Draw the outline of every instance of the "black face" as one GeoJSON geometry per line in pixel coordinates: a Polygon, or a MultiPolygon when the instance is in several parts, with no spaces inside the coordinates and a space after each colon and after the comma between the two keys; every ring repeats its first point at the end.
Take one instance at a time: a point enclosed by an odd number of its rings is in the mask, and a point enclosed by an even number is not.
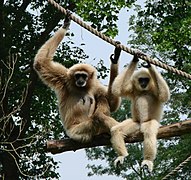
{"type": "Polygon", "coordinates": [[[75,78],[75,82],[76,86],[81,87],[85,87],[87,83],[88,78],[88,74],[84,72],[82,73],[78,72],[80,73],[76,73],[74,76],[75,78]]]}
{"type": "Polygon", "coordinates": [[[143,78],[145,77],[143,77],[138,79],[139,83],[142,88],[146,88],[150,80],[148,77],[143,78]]]}

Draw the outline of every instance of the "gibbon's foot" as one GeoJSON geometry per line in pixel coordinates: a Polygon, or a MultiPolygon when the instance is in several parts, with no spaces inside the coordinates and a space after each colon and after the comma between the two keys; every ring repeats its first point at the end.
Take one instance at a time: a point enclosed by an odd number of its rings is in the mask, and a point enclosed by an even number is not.
{"type": "Polygon", "coordinates": [[[147,170],[149,171],[147,172],[151,173],[153,170],[153,162],[149,160],[143,160],[142,164],[141,162],[141,167],[147,170]]]}
{"type": "Polygon", "coordinates": [[[61,26],[65,29],[69,28],[71,21],[70,16],[72,13],[68,10],[66,10],[67,12],[64,22],[63,26],[61,26]]]}
{"type": "Polygon", "coordinates": [[[116,167],[120,165],[118,164],[122,165],[124,162],[125,157],[129,155],[128,154],[125,156],[118,156],[114,162],[114,166],[116,167]]]}

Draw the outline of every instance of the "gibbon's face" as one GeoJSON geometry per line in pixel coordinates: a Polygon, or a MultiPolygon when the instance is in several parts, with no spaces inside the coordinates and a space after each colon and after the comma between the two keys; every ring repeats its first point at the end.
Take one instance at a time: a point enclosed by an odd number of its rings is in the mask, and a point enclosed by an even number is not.
{"type": "Polygon", "coordinates": [[[150,85],[151,81],[150,83],[151,80],[150,75],[147,69],[140,69],[140,71],[137,71],[134,75],[134,83],[137,90],[141,91],[145,91],[150,89],[150,85]]]}
{"type": "Polygon", "coordinates": [[[88,78],[88,73],[84,71],[78,71],[74,73],[75,83],[76,86],[79,87],[85,87],[87,83],[89,76],[88,78]]]}
{"type": "Polygon", "coordinates": [[[140,87],[144,89],[145,88],[146,88],[149,83],[150,79],[147,77],[140,77],[138,80],[140,86],[142,86],[140,87]]]}
{"type": "Polygon", "coordinates": [[[83,90],[87,90],[91,89],[94,85],[96,81],[96,69],[92,66],[88,64],[76,64],[69,68],[67,73],[69,86],[71,89],[73,86],[74,90],[76,86],[78,88],[83,88],[83,90]]]}

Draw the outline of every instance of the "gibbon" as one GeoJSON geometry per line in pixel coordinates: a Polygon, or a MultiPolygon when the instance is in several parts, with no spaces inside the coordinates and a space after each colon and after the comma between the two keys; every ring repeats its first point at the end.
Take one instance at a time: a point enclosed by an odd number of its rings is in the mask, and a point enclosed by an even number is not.
{"type": "Polygon", "coordinates": [[[43,82],[55,91],[56,95],[58,99],[58,105],[61,118],[63,125],[67,135],[74,140],[81,142],[87,142],[91,141],[92,137],[101,133],[110,133],[110,128],[119,123],[110,116],[110,111],[115,111],[119,107],[120,103],[120,98],[112,94],[111,89],[110,91],[113,82],[118,73],[118,65],[115,60],[111,65],[111,69],[110,82],[108,88],[100,83],[100,82],[97,78],[97,73],[96,69],[92,66],[87,64],[77,64],[71,67],[72,68],[67,68],[61,64],[52,60],[55,52],[59,44],[63,39],[70,24],[69,16],[67,16],[62,27],[40,48],[35,57],[34,64],[34,68],[43,82]]]}
{"type": "Polygon", "coordinates": [[[112,145],[118,154],[118,158],[114,162],[115,166],[119,163],[123,163],[124,159],[128,154],[127,150],[125,145],[124,138],[138,130],[139,130],[143,133],[144,137],[143,148],[144,146],[144,159],[141,165],[142,167],[146,167],[149,172],[152,172],[153,168],[153,162],[156,156],[157,150],[157,136],[159,125],[159,121],[161,120],[163,112],[163,104],[170,99],[170,95],[169,88],[167,84],[159,72],[149,63],[139,70],[135,71],[138,61],[138,54],[134,56],[134,57],[128,68],[126,68],[124,72],[118,75],[114,81],[112,88],[112,92],[117,96],[121,96],[129,98],[131,101],[131,105],[132,119],[128,119],[111,128],[111,139],[112,145]]]}

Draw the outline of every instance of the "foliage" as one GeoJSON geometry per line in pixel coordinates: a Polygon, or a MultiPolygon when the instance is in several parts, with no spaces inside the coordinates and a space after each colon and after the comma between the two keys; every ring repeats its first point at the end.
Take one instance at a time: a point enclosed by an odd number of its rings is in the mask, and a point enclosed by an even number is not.
{"type": "Polygon", "coordinates": [[[125,7],[131,7],[131,4],[135,2],[135,0],[130,0],[127,2],[126,2],[123,0],[116,1],[98,0],[93,1],[85,0],[83,1],[77,1],[77,11],[79,12],[78,14],[86,21],[88,21],[92,22],[91,25],[92,27],[97,29],[97,30],[102,32],[107,35],[113,37],[115,37],[118,33],[116,22],[118,19],[119,10],[125,7]],[[89,11],[86,10],[88,9],[89,11]]]}

